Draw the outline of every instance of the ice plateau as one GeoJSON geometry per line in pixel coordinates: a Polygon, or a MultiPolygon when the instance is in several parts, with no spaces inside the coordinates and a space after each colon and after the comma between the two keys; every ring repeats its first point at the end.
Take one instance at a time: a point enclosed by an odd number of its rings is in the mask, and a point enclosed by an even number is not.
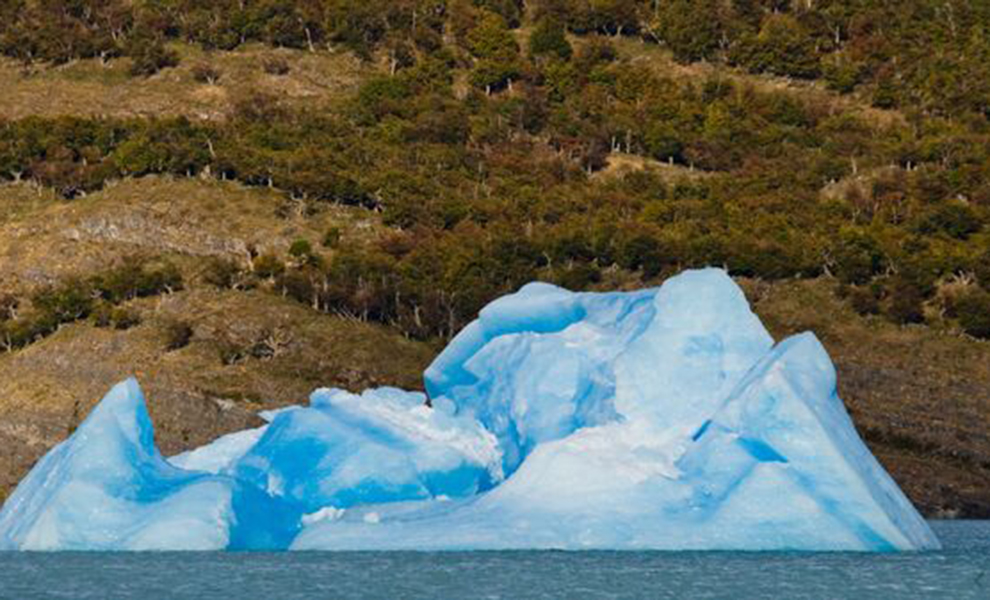
{"type": "Polygon", "coordinates": [[[564,548],[896,551],[934,549],[940,545],[923,519],[861,441],[836,391],[836,373],[827,353],[813,334],[804,333],[775,344],[733,281],[720,269],[686,271],[655,289],[608,293],[575,293],[544,283],[533,283],[488,305],[442,352],[424,373],[426,394],[381,387],[356,395],[342,390],[318,389],[307,404],[269,413],[266,427],[235,433],[167,461],[158,454],[141,392],[132,379],[115,387],[70,438],[44,456],[0,511],[0,549],[189,549],[254,548],[307,550],[564,548]]]}

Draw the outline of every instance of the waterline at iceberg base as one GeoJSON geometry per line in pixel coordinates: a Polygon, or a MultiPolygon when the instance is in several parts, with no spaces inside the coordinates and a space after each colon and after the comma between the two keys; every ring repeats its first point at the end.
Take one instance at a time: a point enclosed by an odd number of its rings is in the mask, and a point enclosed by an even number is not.
{"type": "Polygon", "coordinates": [[[860,439],[836,392],[836,372],[824,348],[810,332],[775,343],[750,309],[741,291],[721,269],[686,271],[658,288],[626,293],[575,293],[537,282],[492,303],[450,343],[424,374],[428,395],[389,388],[372,389],[358,395],[339,390],[316,390],[308,404],[269,413],[267,426],[233,434],[169,460],[158,452],[142,394],[134,379],[115,386],[69,439],[50,451],[25,478],[0,512],[0,550],[217,550],[224,549],[375,550],[517,549],[818,550],[885,551],[937,549],[940,542],[860,439]]]}

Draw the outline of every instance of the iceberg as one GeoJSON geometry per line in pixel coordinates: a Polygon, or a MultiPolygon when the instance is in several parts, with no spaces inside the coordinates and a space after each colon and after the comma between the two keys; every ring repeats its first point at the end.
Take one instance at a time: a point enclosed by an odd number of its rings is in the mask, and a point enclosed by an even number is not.
{"type": "Polygon", "coordinates": [[[280,412],[254,446],[230,466],[232,476],[299,506],[304,513],[315,513],[325,508],[344,509],[357,505],[446,497],[465,497],[489,489],[502,479],[501,456],[494,436],[473,420],[455,417],[449,403],[442,401],[429,408],[424,394],[380,387],[357,395],[338,389],[321,389],[312,394],[309,407],[280,412]]]}
{"type": "Polygon", "coordinates": [[[167,462],[155,447],[152,428],[142,392],[134,378],[114,386],[69,439],[53,448],[32,470],[6,502],[0,515],[0,550],[201,550],[270,548],[289,543],[298,529],[298,521],[273,499],[231,478],[181,469],[167,462]]]}
{"type": "Polygon", "coordinates": [[[167,461],[157,453],[138,386],[132,380],[115,388],[71,438],[49,453],[22,482],[0,513],[0,549],[154,549],[257,548],[305,550],[606,549],[901,551],[939,548],[935,535],[859,437],[836,391],[836,373],[825,349],[811,332],[774,343],[735,283],[719,268],[685,271],[657,288],[632,292],[578,293],[536,282],[489,304],[441,353],[424,373],[425,394],[381,387],[357,394],[335,389],[317,389],[307,404],[268,413],[265,427],[236,433],[167,461]]]}

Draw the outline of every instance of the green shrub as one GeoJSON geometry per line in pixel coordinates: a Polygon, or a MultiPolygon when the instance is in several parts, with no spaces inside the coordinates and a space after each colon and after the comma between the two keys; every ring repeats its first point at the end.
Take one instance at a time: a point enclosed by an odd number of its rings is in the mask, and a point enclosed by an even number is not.
{"type": "Polygon", "coordinates": [[[127,259],[122,265],[92,278],[92,286],[101,297],[112,304],[118,304],[124,301],[138,297],[146,297],[181,290],[183,282],[182,275],[172,263],[151,264],[134,259],[127,259]]]}
{"type": "Polygon", "coordinates": [[[846,228],[841,231],[832,252],[835,263],[835,274],[839,281],[846,284],[859,285],[869,282],[881,269],[883,256],[880,247],[869,234],[863,231],[851,228],[846,228]]]}
{"type": "Polygon", "coordinates": [[[35,293],[32,298],[32,303],[35,308],[42,316],[39,321],[47,321],[54,325],[75,321],[87,317],[92,311],[94,307],[93,291],[88,283],[77,279],[72,279],[56,287],[52,286],[43,289],[35,293]]]}
{"type": "Polygon", "coordinates": [[[976,277],[978,283],[983,289],[990,290],[990,249],[987,249],[977,257],[973,266],[973,271],[976,277]]]}
{"type": "Polygon", "coordinates": [[[291,257],[298,258],[305,258],[313,253],[312,246],[308,240],[302,239],[297,239],[290,244],[289,253],[291,257]]]}
{"type": "Polygon", "coordinates": [[[556,282],[560,286],[573,291],[582,291],[601,281],[601,271],[599,267],[591,263],[581,262],[577,262],[557,273],[556,282]]]}
{"type": "Polygon", "coordinates": [[[304,265],[317,266],[322,263],[320,257],[314,253],[312,245],[308,240],[302,239],[297,239],[290,245],[289,254],[299,266],[304,265]]]}
{"type": "Polygon", "coordinates": [[[870,286],[864,286],[862,287],[850,287],[846,292],[847,297],[850,304],[854,311],[861,315],[875,315],[880,313],[880,301],[877,294],[877,290],[870,286]]]}
{"type": "Polygon", "coordinates": [[[715,0],[671,0],[660,4],[660,33],[663,40],[673,52],[675,60],[684,63],[714,58],[719,49],[719,41],[720,35],[718,22],[712,18],[716,4],[715,0]]]}
{"type": "Polygon", "coordinates": [[[896,278],[889,287],[889,305],[887,309],[887,314],[892,321],[899,324],[920,323],[924,322],[924,295],[917,285],[903,278],[896,278]]]}
{"type": "Polygon", "coordinates": [[[254,259],[253,264],[254,272],[257,277],[264,279],[273,279],[278,277],[284,273],[285,269],[284,263],[275,255],[270,253],[266,253],[261,255],[254,259]]]}
{"type": "Polygon", "coordinates": [[[979,338],[990,339],[990,292],[974,287],[954,300],[954,311],[963,330],[968,334],[979,338]]]}
{"type": "Polygon", "coordinates": [[[110,327],[113,323],[112,315],[113,311],[113,306],[105,302],[100,302],[94,309],[92,314],[93,322],[96,327],[103,328],[110,327]]]}
{"type": "Polygon", "coordinates": [[[214,257],[209,260],[203,273],[203,278],[205,282],[220,289],[234,289],[242,286],[244,277],[244,273],[239,264],[235,261],[230,259],[219,257],[214,257]]]}
{"type": "Polygon", "coordinates": [[[180,58],[176,52],[167,48],[161,40],[154,37],[140,37],[130,41],[127,53],[132,59],[130,70],[131,76],[151,76],[166,68],[178,66],[180,58]]]}
{"type": "Polygon", "coordinates": [[[142,322],[140,316],[137,312],[124,308],[119,307],[114,309],[111,314],[111,320],[114,328],[118,330],[126,330],[138,325],[142,322]]]}
{"type": "Polygon", "coordinates": [[[564,26],[558,21],[551,19],[543,19],[535,27],[529,39],[529,53],[531,57],[548,56],[566,60],[572,56],[573,50],[566,37],[564,26]]]}
{"type": "Polygon", "coordinates": [[[174,351],[188,346],[191,341],[194,334],[194,330],[188,322],[180,320],[171,320],[166,322],[163,329],[165,340],[165,347],[166,351],[174,351]]]}
{"type": "Polygon", "coordinates": [[[792,15],[778,14],[769,17],[765,20],[759,34],[754,36],[744,36],[736,42],[730,57],[732,61],[756,72],[764,72],[801,78],[816,78],[820,72],[820,65],[814,41],[805,28],[792,15]]]}
{"type": "Polygon", "coordinates": [[[938,233],[943,233],[953,238],[960,239],[965,239],[982,228],[982,224],[973,208],[967,205],[956,202],[945,202],[930,209],[920,216],[914,226],[915,231],[922,234],[930,235],[938,233]]]}
{"type": "Polygon", "coordinates": [[[326,231],[322,240],[322,244],[324,247],[333,249],[338,247],[342,237],[341,230],[337,227],[332,227],[326,231]]]}

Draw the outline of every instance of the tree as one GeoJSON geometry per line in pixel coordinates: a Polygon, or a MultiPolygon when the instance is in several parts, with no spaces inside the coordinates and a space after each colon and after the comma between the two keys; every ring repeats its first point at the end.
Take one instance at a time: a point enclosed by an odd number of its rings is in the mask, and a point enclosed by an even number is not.
{"type": "Polygon", "coordinates": [[[640,19],[639,10],[639,2],[635,0],[590,0],[590,16],[593,29],[603,33],[618,35],[629,34],[634,34],[638,31],[640,19]]]}
{"type": "Polygon", "coordinates": [[[502,17],[493,13],[486,13],[475,28],[469,32],[467,39],[469,49],[476,61],[471,77],[471,83],[489,93],[506,85],[519,75],[520,70],[518,45],[502,17]]]}
{"type": "Polygon", "coordinates": [[[573,50],[566,38],[564,26],[558,21],[550,19],[543,19],[536,26],[529,39],[529,53],[531,57],[541,57],[546,56],[555,57],[566,61],[571,57],[573,50]]]}
{"type": "Polygon", "coordinates": [[[923,307],[924,295],[917,285],[903,277],[896,277],[889,287],[890,302],[887,313],[894,322],[904,324],[924,322],[924,311],[923,307]]]}
{"type": "Polygon", "coordinates": [[[762,72],[808,79],[817,77],[820,73],[820,63],[813,41],[808,33],[794,17],[784,14],[777,14],[767,17],[757,36],[744,36],[737,41],[730,54],[731,61],[744,66],[754,72],[762,72]]]}
{"type": "Polygon", "coordinates": [[[179,65],[179,58],[176,52],[166,47],[164,41],[156,35],[144,32],[132,35],[127,44],[126,53],[133,61],[129,72],[134,76],[151,76],[163,69],[179,65]]]}
{"type": "Polygon", "coordinates": [[[980,338],[990,339],[990,292],[975,287],[955,300],[955,309],[960,325],[967,334],[980,338]]]}
{"type": "Polygon", "coordinates": [[[656,14],[656,21],[654,27],[660,38],[673,52],[675,59],[681,63],[714,58],[720,47],[720,23],[712,17],[716,13],[714,0],[703,0],[696,2],[689,0],[672,0],[668,2],[664,2],[656,14]]]}

